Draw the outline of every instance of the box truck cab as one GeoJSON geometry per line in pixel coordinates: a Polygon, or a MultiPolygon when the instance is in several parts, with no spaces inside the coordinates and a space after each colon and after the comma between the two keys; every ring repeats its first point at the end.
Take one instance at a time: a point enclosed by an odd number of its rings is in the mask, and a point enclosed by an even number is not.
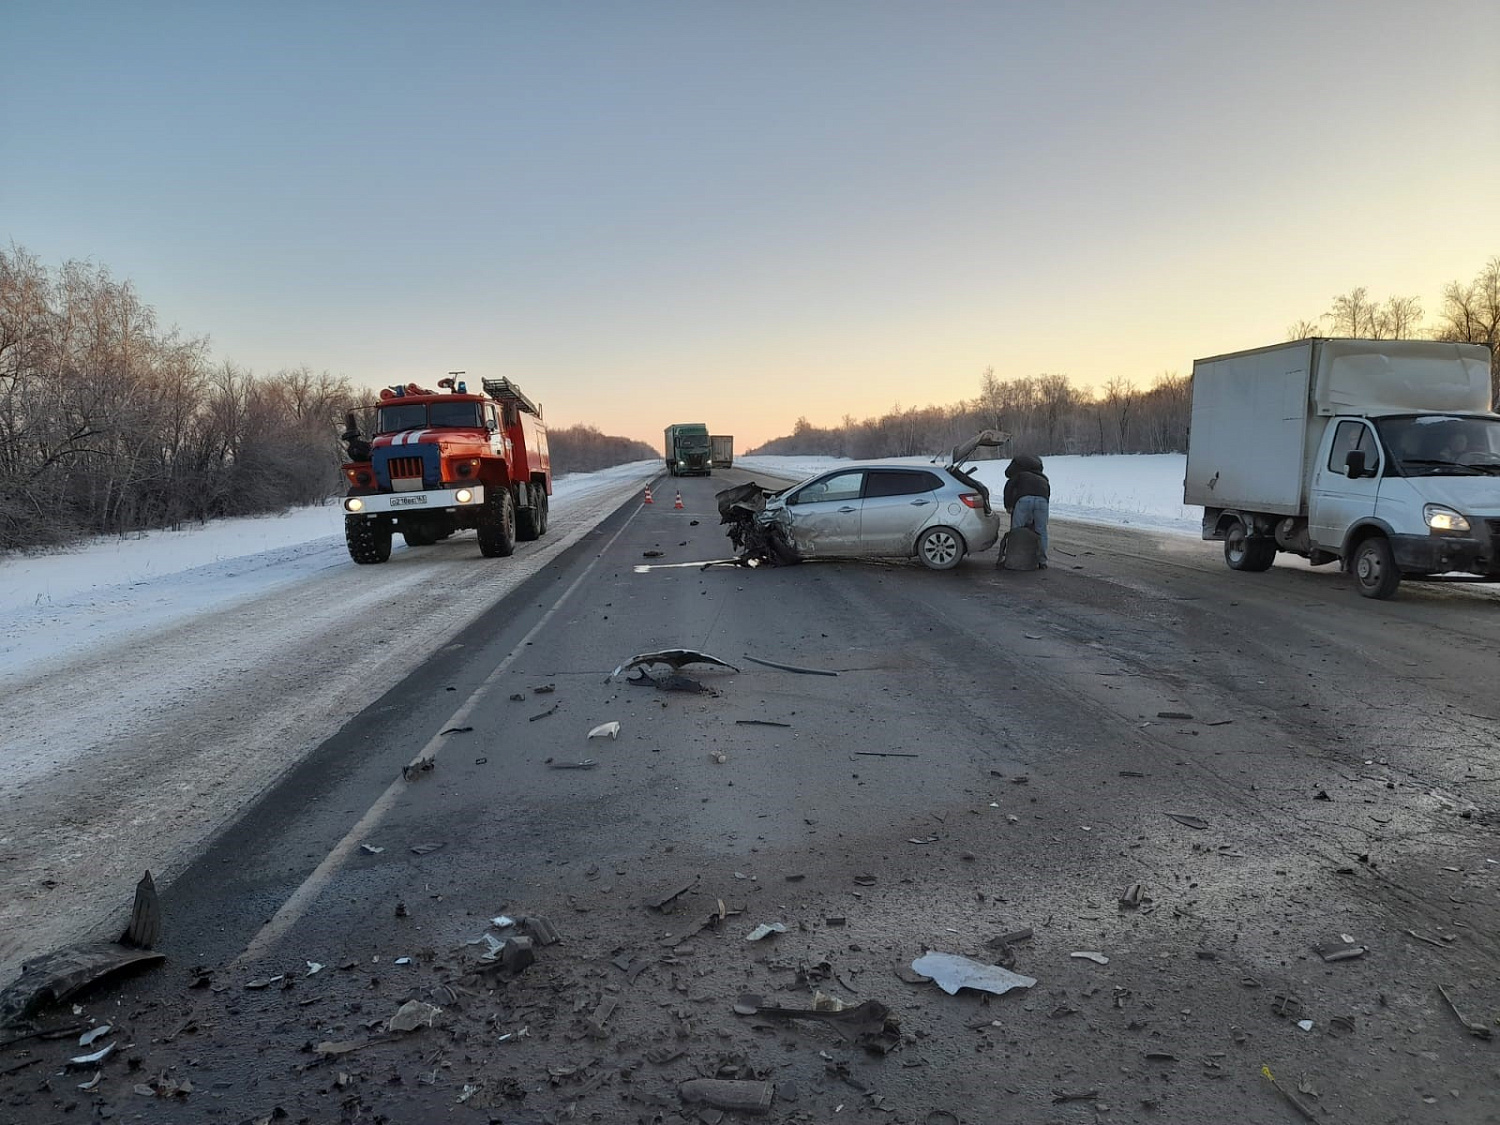
{"type": "Polygon", "coordinates": [[[1204,507],[1203,537],[1224,542],[1227,565],[1239,571],[1267,570],[1280,550],[1299,555],[1316,565],[1339,562],[1366,597],[1389,598],[1404,577],[1500,581],[1500,417],[1491,411],[1490,352],[1482,346],[1434,342],[1313,339],[1200,360],[1194,364],[1193,401],[1184,500],[1204,507]]]}

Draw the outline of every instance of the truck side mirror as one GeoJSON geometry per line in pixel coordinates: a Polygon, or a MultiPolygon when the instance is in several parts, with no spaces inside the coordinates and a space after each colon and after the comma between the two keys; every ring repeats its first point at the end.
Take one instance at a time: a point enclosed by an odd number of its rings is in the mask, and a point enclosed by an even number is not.
{"type": "Polygon", "coordinates": [[[1347,476],[1351,479],[1356,479],[1369,475],[1373,475],[1373,470],[1367,471],[1366,464],[1366,453],[1362,450],[1351,450],[1346,455],[1345,463],[1347,476]]]}

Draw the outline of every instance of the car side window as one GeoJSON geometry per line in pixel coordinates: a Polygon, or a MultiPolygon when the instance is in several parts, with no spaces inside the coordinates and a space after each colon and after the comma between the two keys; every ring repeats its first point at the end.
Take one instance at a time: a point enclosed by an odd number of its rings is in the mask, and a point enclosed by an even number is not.
{"type": "Polygon", "coordinates": [[[1340,475],[1347,475],[1346,458],[1349,452],[1359,450],[1365,453],[1367,466],[1372,469],[1378,464],[1378,454],[1373,432],[1364,422],[1349,420],[1339,423],[1332,444],[1328,466],[1329,470],[1340,475]]]}
{"type": "Polygon", "coordinates": [[[862,470],[835,474],[810,483],[799,490],[787,503],[800,505],[828,501],[855,499],[859,497],[865,474],[862,470]]]}
{"type": "Polygon", "coordinates": [[[921,470],[904,471],[896,470],[872,470],[867,473],[864,494],[865,498],[889,497],[921,494],[933,491],[941,487],[941,482],[934,474],[921,470]]]}

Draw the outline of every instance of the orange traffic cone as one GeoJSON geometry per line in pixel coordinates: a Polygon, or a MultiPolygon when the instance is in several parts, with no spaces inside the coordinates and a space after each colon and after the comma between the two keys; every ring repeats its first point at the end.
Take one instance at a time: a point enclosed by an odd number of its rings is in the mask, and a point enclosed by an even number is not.
{"type": "Polygon", "coordinates": [[[678,490],[675,497],[674,508],[678,510],[683,510],[684,506],[680,491],[678,490]]]}
{"type": "Polygon", "coordinates": [[[648,485],[645,490],[644,500],[643,503],[647,505],[653,504],[654,502],[651,489],[648,485]]]}

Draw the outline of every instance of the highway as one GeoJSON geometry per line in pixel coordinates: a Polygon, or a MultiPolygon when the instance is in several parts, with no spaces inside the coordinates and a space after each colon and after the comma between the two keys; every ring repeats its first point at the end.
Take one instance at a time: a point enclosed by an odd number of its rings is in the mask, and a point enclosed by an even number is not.
{"type": "MultiPolygon", "coordinates": [[[[88,997],[78,1020],[111,1021],[130,1065],[107,1064],[94,1090],[76,1089],[92,1071],[59,1073],[70,1042],[13,1044],[0,1053],[0,1117],[30,1123],[100,1113],[162,1122],[291,1120],[511,1122],[700,1120],[678,1086],[697,1077],[771,1083],[770,1122],[1291,1122],[1300,1104],[1332,1122],[1500,1120],[1492,1045],[1467,1031],[1436,985],[1477,1025],[1500,1016],[1497,928],[1500,605],[1476,588],[1409,585],[1390,603],[1361,599],[1343,576],[1294,566],[1232,574],[1215,545],[1054,521],[1049,571],[997,572],[992,550],[942,574],[909,562],[730,567],[712,493],[750,478],[738,469],[709,478],[657,479],[653,506],[631,499],[387,678],[189,852],[164,882],[167,964],[88,997]],[[885,1005],[900,1032],[889,1054],[848,1042],[831,1022],[736,1014],[743,993],[780,1006],[811,1007],[816,994],[885,1005]],[[990,998],[915,979],[909,964],[928,949],[1008,965],[1037,983],[990,998]],[[497,915],[545,917],[562,937],[514,976],[479,960],[497,915]],[[684,667],[704,692],[664,691],[610,673],[634,653],[677,647],[706,651],[738,668],[684,667]],[[442,1009],[418,1031],[387,1031],[385,1020],[410,1000],[442,1009]],[[762,922],[786,930],[748,942],[762,922]],[[586,737],[614,721],[618,737],[586,737]]],[[[345,635],[401,646],[368,605],[348,617],[345,635]]]]}

